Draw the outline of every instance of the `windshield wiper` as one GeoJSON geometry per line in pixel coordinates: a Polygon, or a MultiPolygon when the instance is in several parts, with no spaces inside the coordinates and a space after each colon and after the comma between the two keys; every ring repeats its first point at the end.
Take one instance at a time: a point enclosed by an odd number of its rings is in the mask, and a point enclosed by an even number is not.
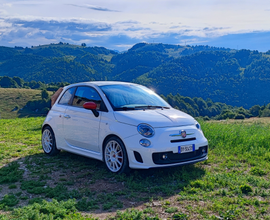
{"type": "Polygon", "coordinates": [[[159,108],[163,110],[164,109],[170,109],[169,107],[165,106],[161,106],[145,105],[139,105],[141,106],[127,107],[128,106],[118,107],[114,108],[115,111],[119,111],[124,110],[124,111],[133,110],[144,109],[142,110],[149,109],[155,109],[159,108]]]}
{"type": "Polygon", "coordinates": [[[118,107],[113,109],[116,111],[125,110],[123,111],[131,110],[135,110],[135,107],[118,107]]]}
{"type": "Polygon", "coordinates": [[[162,110],[165,109],[169,109],[169,107],[165,106],[158,106],[148,105],[142,106],[144,105],[140,106],[135,106],[135,108],[151,109],[161,108],[162,110]]]}

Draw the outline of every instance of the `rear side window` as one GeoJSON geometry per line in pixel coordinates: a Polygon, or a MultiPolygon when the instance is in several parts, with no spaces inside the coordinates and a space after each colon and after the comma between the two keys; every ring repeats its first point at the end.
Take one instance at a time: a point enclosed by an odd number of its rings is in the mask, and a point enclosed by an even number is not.
{"type": "Polygon", "coordinates": [[[75,106],[79,107],[83,107],[83,104],[86,102],[95,102],[97,105],[97,110],[100,110],[100,106],[102,102],[102,100],[100,96],[99,95],[96,90],[90,87],[78,87],[75,94],[72,105],[75,106]]]}
{"type": "Polygon", "coordinates": [[[71,99],[76,87],[73,87],[69,89],[65,91],[65,92],[61,98],[59,102],[59,104],[66,105],[68,105],[71,99]]]}

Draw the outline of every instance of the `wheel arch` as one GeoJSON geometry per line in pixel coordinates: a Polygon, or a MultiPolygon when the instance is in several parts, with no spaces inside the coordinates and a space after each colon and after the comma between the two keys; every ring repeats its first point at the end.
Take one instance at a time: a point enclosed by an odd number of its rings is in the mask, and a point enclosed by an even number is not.
{"type": "Polygon", "coordinates": [[[53,130],[51,126],[50,125],[46,123],[46,125],[45,123],[42,127],[41,133],[42,131],[42,134],[46,126],[47,127],[48,126],[49,127],[53,130]]]}
{"type": "Polygon", "coordinates": [[[51,156],[54,155],[58,154],[60,151],[57,147],[56,138],[54,132],[52,128],[49,124],[44,124],[42,127],[42,138],[41,143],[42,141],[42,147],[45,153],[51,156]],[[51,134],[51,137],[53,142],[51,148],[52,149],[48,151],[50,152],[46,152],[45,148],[44,150],[43,135],[44,131],[47,127],[48,128],[47,131],[48,129],[51,134]]]}
{"type": "Polygon", "coordinates": [[[60,148],[58,148],[58,141],[56,135],[55,137],[55,132],[51,125],[47,123],[43,124],[42,127],[41,134],[43,134],[44,129],[47,127],[49,127],[52,131],[53,132],[56,143],[56,148],[60,150],[62,149],[60,148]]]}
{"type": "MultiPolygon", "coordinates": [[[[104,152],[105,144],[108,139],[112,137],[116,137],[117,138],[122,142],[124,146],[126,151],[127,151],[126,146],[124,142],[119,136],[114,134],[111,134],[107,136],[106,137],[103,141],[102,144],[102,161],[105,162],[104,159],[104,152]]],[[[127,154],[127,158],[129,162],[128,156],[127,154]]]]}

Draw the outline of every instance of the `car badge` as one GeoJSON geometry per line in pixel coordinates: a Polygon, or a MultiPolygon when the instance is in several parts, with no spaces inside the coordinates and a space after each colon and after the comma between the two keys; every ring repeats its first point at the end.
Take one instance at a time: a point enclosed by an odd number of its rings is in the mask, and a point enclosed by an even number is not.
{"type": "Polygon", "coordinates": [[[168,136],[175,137],[180,136],[184,138],[185,138],[189,135],[194,135],[194,133],[186,133],[186,131],[184,130],[179,131],[177,134],[171,134],[168,136]]]}
{"type": "Polygon", "coordinates": [[[181,136],[184,138],[186,138],[187,135],[185,130],[181,130],[183,131],[180,131],[181,136]]]}

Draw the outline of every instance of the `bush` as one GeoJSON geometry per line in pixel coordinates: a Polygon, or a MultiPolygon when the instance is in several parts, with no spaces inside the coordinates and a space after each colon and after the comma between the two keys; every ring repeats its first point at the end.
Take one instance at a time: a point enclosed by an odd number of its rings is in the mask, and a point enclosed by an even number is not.
{"type": "Polygon", "coordinates": [[[187,220],[188,219],[188,215],[187,215],[183,213],[179,212],[179,213],[174,214],[172,217],[173,220],[187,220]]]}
{"type": "Polygon", "coordinates": [[[234,118],[236,114],[230,110],[223,110],[221,114],[217,117],[219,120],[222,119],[233,119],[234,118]]]}
{"type": "Polygon", "coordinates": [[[17,219],[79,219],[80,216],[76,216],[79,218],[67,218],[72,216],[76,211],[75,204],[75,200],[71,200],[59,202],[53,199],[52,202],[48,202],[44,200],[40,203],[42,204],[37,203],[21,208],[15,209],[12,215],[17,217],[15,218],[17,219]]]}
{"type": "Polygon", "coordinates": [[[251,174],[253,175],[262,176],[267,174],[266,171],[263,170],[257,167],[252,167],[250,171],[251,174]]]}
{"type": "Polygon", "coordinates": [[[0,202],[0,208],[2,209],[6,207],[6,206],[11,207],[16,205],[20,202],[19,201],[15,195],[11,194],[7,195],[5,195],[3,199],[0,202]]]}
{"type": "Polygon", "coordinates": [[[241,189],[242,193],[248,194],[248,193],[253,191],[251,187],[252,186],[250,186],[246,184],[240,186],[240,191],[241,189]]]}
{"type": "Polygon", "coordinates": [[[234,119],[245,119],[245,115],[241,114],[237,114],[234,119]]]}
{"type": "Polygon", "coordinates": [[[166,209],[165,212],[168,213],[174,213],[178,211],[178,208],[176,207],[170,207],[166,209]]]}
{"type": "Polygon", "coordinates": [[[22,179],[22,178],[24,171],[19,169],[20,166],[19,166],[18,162],[13,162],[2,168],[0,170],[0,183],[14,183],[22,179]]]}
{"type": "Polygon", "coordinates": [[[204,116],[203,119],[205,121],[209,121],[210,119],[208,116],[204,116]]]}
{"type": "Polygon", "coordinates": [[[42,109],[41,113],[46,114],[48,113],[50,109],[47,107],[46,107],[42,109]]]}
{"type": "Polygon", "coordinates": [[[270,109],[265,109],[262,111],[260,116],[263,117],[270,117],[270,109]]]}

